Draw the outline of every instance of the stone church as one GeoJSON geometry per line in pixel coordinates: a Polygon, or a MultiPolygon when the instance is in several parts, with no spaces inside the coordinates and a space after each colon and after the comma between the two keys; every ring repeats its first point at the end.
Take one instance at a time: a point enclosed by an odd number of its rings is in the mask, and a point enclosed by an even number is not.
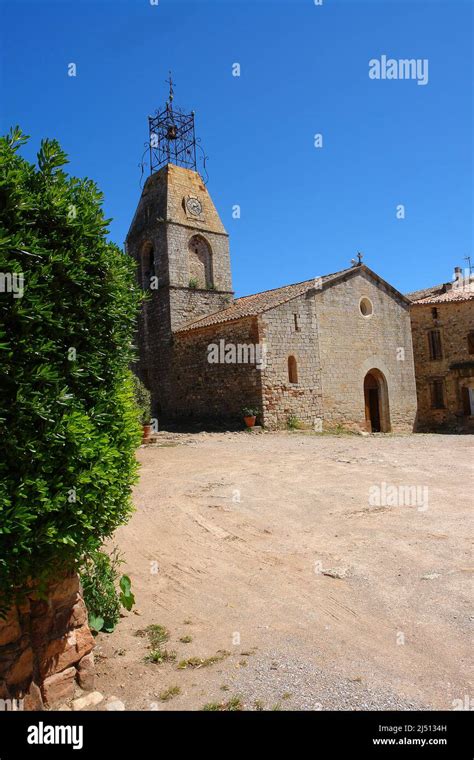
{"type": "Polygon", "coordinates": [[[320,431],[340,426],[356,430],[377,431],[413,431],[416,414],[416,397],[409,300],[360,261],[343,270],[248,296],[234,299],[228,236],[203,179],[196,169],[194,127],[194,114],[185,114],[172,107],[172,90],[164,111],[150,118],[150,175],[146,180],[126,241],[126,252],[137,261],[137,276],[143,289],[148,291],[139,320],[138,337],[139,358],[137,372],[152,394],[153,412],[161,426],[173,420],[198,422],[219,421],[229,425],[242,420],[242,407],[256,409],[257,423],[272,428],[300,425],[320,431]]]}

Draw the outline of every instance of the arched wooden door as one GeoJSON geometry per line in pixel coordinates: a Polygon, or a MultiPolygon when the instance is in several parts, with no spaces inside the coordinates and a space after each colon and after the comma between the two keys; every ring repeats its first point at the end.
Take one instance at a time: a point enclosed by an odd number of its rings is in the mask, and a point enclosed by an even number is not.
{"type": "Polygon", "coordinates": [[[369,432],[390,432],[390,426],[389,404],[387,383],[384,374],[379,370],[374,368],[367,373],[364,379],[364,395],[365,407],[366,427],[369,432]]]}

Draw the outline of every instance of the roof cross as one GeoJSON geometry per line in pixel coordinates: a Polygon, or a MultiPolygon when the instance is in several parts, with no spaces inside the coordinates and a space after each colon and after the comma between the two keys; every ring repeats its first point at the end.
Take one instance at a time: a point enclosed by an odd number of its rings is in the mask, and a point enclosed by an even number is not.
{"type": "Polygon", "coordinates": [[[171,70],[170,72],[169,70],[169,79],[165,82],[169,84],[169,103],[171,106],[174,96],[173,83],[171,70]]]}

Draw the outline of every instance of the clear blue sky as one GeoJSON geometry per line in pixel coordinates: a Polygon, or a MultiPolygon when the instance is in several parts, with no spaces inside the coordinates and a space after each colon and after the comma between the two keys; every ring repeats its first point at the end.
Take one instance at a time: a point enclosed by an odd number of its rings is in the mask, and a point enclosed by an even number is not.
{"type": "Polygon", "coordinates": [[[364,251],[366,263],[403,292],[449,279],[454,265],[464,266],[463,256],[474,255],[472,243],[472,2],[399,0],[366,2],[325,0],[320,8],[311,0],[198,1],[160,0],[156,7],[147,0],[1,1],[1,133],[17,122],[33,139],[24,154],[32,160],[42,137],[57,137],[70,156],[70,173],[94,178],[105,193],[105,213],[113,219],[109,236],[122,245],[139,197],[139,164],[147,134],[147,116],[166,101],[168,69],[176,81],[175,104],[196,112],[197,132],[208,155],[209,189],[230,235],[234,287],[238,296],[346,268],[357,250],[364,251]],[[429,59],[429,82],[424,86],[412,80],[371,80],[368,61],[384,54],[393,58],[429,59]],[[323,149],[313,147],[314,133],[323,133],[323,149]],[[405,204],[406,219],[396,219],[396,205],[405,204]],[[232,77],[232,63],[241,63],[241,78],[232,77]],[[232,219],[232,205],[241,205],[241,220],[232,219]],[[67,65],[77,64],[77,78],[67,76],[67,65]]]}

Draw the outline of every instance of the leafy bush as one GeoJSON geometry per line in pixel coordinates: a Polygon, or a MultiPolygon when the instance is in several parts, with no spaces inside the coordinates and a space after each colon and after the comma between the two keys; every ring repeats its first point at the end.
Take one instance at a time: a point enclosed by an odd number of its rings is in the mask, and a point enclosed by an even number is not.
{"type": "Polygon", "coordinates": [[[88,557],[80,571],[81,582],[83,588],[84,598],[89,614],[89,626],[96,631],[103,630],[107,632],[113,631],[118,622],[120,613],[120,601],[118,592],[116,587],[119,575],[118,568],[121,561],[116,550],[110,556],[102,551],[96,550],[88,557]]]}
{"type": "Polygon", "coordinates": [[[5,272],[24,276],[23,294],[0,291],[0,601],[3,608],[31,577],[43,584],[60,570],[76,567],[96,550],[131,513],[130,489],[136,477],[135,450],[141,438],[133,396],[132,378],[128,368],[133,358],[132,342],[140,300],[131,259],[106,240],[107,224],[101,206],[103,196],[93,181],[68,176],[61,167],[68,161],[56,140],[42,140],[37,167],[19,156],[18,149],[28,140],[17,127],[0,140],[0,278],[5,272]]]}
{"type": "Polygon", "coordinates": [[[290,415],[287,419],[287,429],[290,430],[295,430],[304,429],[304,426],[302,422],[296,416],[292,415],[290,415]]]}
{"type": "Polygon", "coordinates": [[[80,574],[84,597],[89,615],[89,625],[95,631],[113,632],[119,620],[121,605],[130,611],[135,601],[131,588],[130,578],[126,575],[122,575],[119,580],[119,566],[122,562],[116,547],[109,555],[100,550],[94,550],[81,567],[80,574]]]}
{"type": "Polygon", "coordinates": [[[252,407],[247,407],[247,406],[242,408],[241,412],[243,417],[253,417],[258,415],[258,410],[252,407]]]}
{"type": "Polygon", "coordinates": [[[140,379],[135,375],[133,375],[134,391],[135,402],[139,412],[139,420],[142,425],[149,424],[151,417],[151,396],[149,391],[140,379]]]}

